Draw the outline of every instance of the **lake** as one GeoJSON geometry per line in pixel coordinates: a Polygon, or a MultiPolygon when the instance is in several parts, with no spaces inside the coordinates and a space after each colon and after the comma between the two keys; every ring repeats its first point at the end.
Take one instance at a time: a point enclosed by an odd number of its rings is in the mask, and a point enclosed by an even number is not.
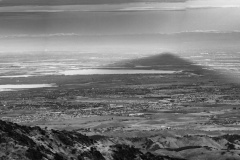
{"type": "Polygon", "coordinates": [[[0,91],[13,91],[19,89],[24,89],[39,88],[54,87],[56,87],[56,84],[8,84],[4,85],[0,85],[0,91]]]}
{"type": "Polygon", "coordinates": [[[176,73],[176,71],[172,71],[158,70],[140,70],[124,69],[119,69],[115,70],[109,69],[81,69],[79,70],[68,70],[60,72],[60,74],[67,75],[99,75],[120,74],[171,74],[176,73]]]}

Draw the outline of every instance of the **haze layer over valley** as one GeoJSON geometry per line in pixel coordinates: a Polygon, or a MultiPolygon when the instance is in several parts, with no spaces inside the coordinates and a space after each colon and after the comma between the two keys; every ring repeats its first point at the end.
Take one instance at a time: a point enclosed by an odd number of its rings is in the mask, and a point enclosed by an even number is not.
{"type": "MultiPolygon", "coordinates": [[[[87,71],[93,69],[123,69],[130,66],[119,66],[118,63],[124,63],[132,60],[140,58],[149,57],[149,53],[134,53],[130,52],[131,54],[124,53],[120,55],[112,53],[87,53],[71,52],[67,53],[63,52],[26,52],[28,53],[10,54],[2,54],[0,62],[0,78],[13,78],[20,77],[24,78],[34,76],[58,75],[71,74],[97,74],[98,71],[92,73],[87,71]],[[83,73],[85,69],[86,73],[83,73]]],[[[223,52],[214,51],[206,52],[193,52],[173,53],[150,53],[150,55],[155,56],[167,54],[171,54],[184,59],[187,61],[191,61],[200,67],[222,73],[227,74],[236,78],[240,77],[240,58],[239,53],[235,51],[223,52]]],[[[136,64],[135,68],[139,70],[149,69],[153,66],[156,66],[151,69],[156,69],[158,64],[163,62],[155,60],[153,63],[149,62],[149,66],[140,64],[136,64]]],[[[171,64],[174,60],[173,58],[171,62],[164,62],[165,68],[159,68],[162,69],[171,71],[171,64]]],[[[180,72],[180,69],[175,69],[173,69],[180,72]]]]}

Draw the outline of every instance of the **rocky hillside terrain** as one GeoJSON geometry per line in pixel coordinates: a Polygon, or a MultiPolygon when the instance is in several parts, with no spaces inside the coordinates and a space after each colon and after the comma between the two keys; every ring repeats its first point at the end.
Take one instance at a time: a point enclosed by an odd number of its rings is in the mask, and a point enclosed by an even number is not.
{"type": "Polygon", "coordinates": [[[157,135],[146,137],[116,138],[97,135],[95,136],[86,136],[74,131],[65,131],[49,130],[36,127],[23,126],[10,122],[0,121],[0,159],[5,160],[49,160],[120,160],[179,160],[190,159],[194,160],[201,159],[236,159],[240,159],[240,135],[226,135],[215,137],[191,135],[187,135],[181,137],[157,135]]]}
{"type": "Polygon", "coordinates": [[[149,152],[144,153],[139,150],[133,146],[122,143],[121,144],[117,144],[110,140],[97,136],[89,137],[76,132],[51,130],[42,129],[39,127],[35,127],[21,126],[17,124],[3,121],[0,121],[0,159],[3,160],[49,160],[106,160],[132,160],[136,159],[141,160],[181,160],[180,158],[176,158],[162,155],[153,154],[149,152]]]}

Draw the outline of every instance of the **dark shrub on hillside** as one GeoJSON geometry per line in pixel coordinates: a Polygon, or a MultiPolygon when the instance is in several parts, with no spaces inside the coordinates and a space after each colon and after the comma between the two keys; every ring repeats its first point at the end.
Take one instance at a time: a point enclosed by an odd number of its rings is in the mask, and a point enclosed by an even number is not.
{"type": "Polygon", "coordinates": [[[164,158],[159,156],[158,157],[149,152],[146,153],[146,154],[139,156],[144,160],[164,160],[164,158]]]}
{"type": "Polygon", "coordinates": [[[91,147],[90,153],[91,153],[94,159],[99,160],[105,160],[105,159],[99,151],[95,148],[91,147]]]}
{"type": "Polygon", "coordinates": [[[221,137],[227,140],[232,143],[234,143],[234,141],[239,140],[240,140],[240,135],[230,135],[226,134],[228,135],[224,135],[221,137]]]}
{"type": "Polygon", "coordinates": [[[52,130],[52,131],[56,136],[57,134],[57,136],[62,143],[66,145],[73,146],[76,142],[84,144],[89,145],[94,143],[94,140],[93,140],[88,137],[76,132],[64,131],[60,131],[52,130]]]}
{"type": "Polygon", "coordinates": [[[54,157],[54,160],[65,160],[65,158],[61,155],[57,153],[56,153],[54,157]]]}
{"type": "Polygon", "coordinates": [[[113,156],[114,160],[134,160],[137,156],[138,154],[142,154],[139,150],[131,146],[131,147],[127,145],[123,144],[118,144],[112,147],[115,148],[114,153],[112,156],[113,156]]]}
{"type": "Polygon", "coordinates": [[[77,158],[77,160],[84,160],[84,159],[80,154],[77,158]]]}
{"type": "Polygon", "coordinates": [[[105,160],[105,159],[99,151],[92,147],[89,152],[86,151],[82,153],[82,154],[78,156],[78,160],[84,160],[84,157],[87,157],[88,159],[95,160],[105,160]]]}
{"type": "Polygon", "coordinates": [[[17,124],[3,121],[0,121],[1,131],[5,132],[7,136],[15,140],[16,141],[18,141],[21,145],[28,146],[34,146],[35,144],[35,142],[27,136],[23,134],[30,131],[29,130],[30,128],[25,126],[21,126],[17,124]]]}
{"type": "Polygon", "coordinates": [[[97,141],[107,139],[107,137],[106,136],[98,135],[94,135],[89,137],[95,141],[97,141]]]}
{"type": "Polygon", "coordinates": [[[61,142],[66,145],[73,146],[74,143],[73,142],[68,136],[62,133],[58,133],[58,137],[61,142]]]}
{"type": "Polygon", "coordinates": [[[36,145],[36,144],[32,139],[27,136],[23,134],[20,134],[14,131],[13,131],[9,133],[9,136],[16,140],[17,141],[22,145],[30,146],[31,147],[36,145]]]}
{"type": "Polygon", "coordinates": [[[149,152],[146,153],[142,155],[139,156],[143,159],[141,160],[187,160],[185,159],[172,157],[160,155],[155,155],[149,152]]]}
{"type": "Polygon", "coordinates": [[[31,160],[42,160],[42,159],[44,155],[44,154],[39,151],[39,150],[31,148],[29,148],[26,152],[26,157],[27,157],[31,160]]]}
{"type": "Polygon", "coordinates": [[[89,145],[93,144],[95,141],[87,136],[85,135],[83,135],[77,132],[71,131],[73,132],[67,132],[63,131],[65,134],[68,133],[68,136],[73,140],[84,144],[89,145]]]}
{"type": "Polygon", "coordinates": [[[226,145],[228,150],[235,150],[235,145],[230,143],[227,143],[226,145]]]}
{"type": "Polygon", "coordinates": [[[72,149],[71,153],[74,154],[76,154],[77,150],[75,147],[74,149],[72,149]]]}
{"type": "Polygon", "coordinates": [[[0,144],[3,143],[7,142],[6,141],[5,137],[1,135],[0,136],[0,144]]]}

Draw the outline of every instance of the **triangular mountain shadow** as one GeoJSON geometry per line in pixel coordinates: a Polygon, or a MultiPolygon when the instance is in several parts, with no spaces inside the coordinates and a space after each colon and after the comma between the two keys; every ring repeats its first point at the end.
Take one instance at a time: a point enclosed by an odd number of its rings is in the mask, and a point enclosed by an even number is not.
{"type": "Polygon", "coordinates": [[[164,54],[160,54],[147,57],[141,58],[134,60],[129,61],[128,63],[132,63],[133,65],[150,66],[179,66],[192,65],[192,63],[181,58],[176,55],[169,53],[162,53],[164,54]]]}
{"type": "Polygon", "coordinates": [[[134,69],[150,69],[165,70],[169,70],[186,72],[204,76],[209,76],[215,79],[221,79],[225,81],[228,80],[223,74],[217,71],[213,70],[206,66],[201,66],[196,64],[196,63],[189,61],[174,54],[168,53],[163,53],[161,54],[155,55],[132,60],[124,61],[113,64],[110,66],[119,67],[124,67],[134,69]]]}

